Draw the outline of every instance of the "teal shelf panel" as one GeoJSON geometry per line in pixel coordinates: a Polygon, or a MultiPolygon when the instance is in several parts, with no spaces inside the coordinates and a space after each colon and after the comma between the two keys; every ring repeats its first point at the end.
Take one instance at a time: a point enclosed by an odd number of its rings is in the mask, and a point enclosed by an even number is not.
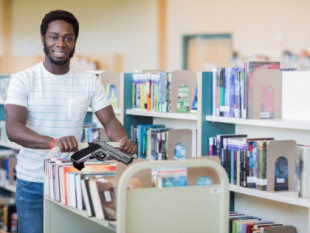
{"type": "MultiPolygon", "coordinates": [[[[214,137],[218,134],[234,134],[235,132],[235,124],[219,123],[210,122],[203,120],[202,121],[201,128],[202,136],[202,143],[201,147],[202,155],[208,155],[209,153],[209,137],[214,137]]],[[[213,113],[213,100],[212,102],[213,91],[212,72],[203,72],[202,75],[202,87],[199,89],[202,90],[202,101],[201,105],[202,109],[201,114],[202,112],[202,119],[205,119],[206,114],[207,115],[212,115],[213,113]]]]}
{"type": "Polygon", "coordinates": [[[84,125],[85,123],[89,123],[93,122],[92,115],[93,114],[95,114],[91,112],[87,112],[84,120],[84,125]]]}

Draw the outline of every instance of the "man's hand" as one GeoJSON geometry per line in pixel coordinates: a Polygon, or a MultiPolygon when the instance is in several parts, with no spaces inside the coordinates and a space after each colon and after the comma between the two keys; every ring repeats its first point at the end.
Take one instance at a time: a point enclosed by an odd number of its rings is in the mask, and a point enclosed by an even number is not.
{"type": "Polygon", "coordinates": [[[65,136],[56,140],[54,144],[54,147],[58,146],[59,147],[61,152],[77,152],[78,150],[78,143],[75,137],[73,136],[65,136]]]}
{"type": "Polygon", "coordinates": [[[125,153],[131,155],[135,154],[136,152],[137,154],[137,149],[138,149],[136,144],[130,139],[127,137],[123,137],[123,138],[119,140],[120,145],[119,150],[120,150],[125,153]]]}

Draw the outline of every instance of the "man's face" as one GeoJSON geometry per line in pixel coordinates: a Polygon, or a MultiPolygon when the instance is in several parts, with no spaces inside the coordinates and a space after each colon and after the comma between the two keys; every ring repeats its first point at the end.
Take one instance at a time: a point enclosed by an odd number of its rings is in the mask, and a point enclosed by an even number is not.
{"type": "Polygon", "coordinates": [[[74,32],[72,25],[62,20],[55,20],[57,21],[52,21],[49,25],[44,37],[41,38],[44,49],[46,55],[54,65],[63,65],[67,63],[73,55],[75,50],[75,46],[76,40],[74,32]]]}

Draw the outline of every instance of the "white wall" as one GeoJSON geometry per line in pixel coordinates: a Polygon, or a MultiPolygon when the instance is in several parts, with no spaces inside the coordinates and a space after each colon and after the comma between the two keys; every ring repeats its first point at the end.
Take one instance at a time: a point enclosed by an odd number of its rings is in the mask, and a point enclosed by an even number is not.
{"type": "Polygon", "coordinates": [[[91,0],[87,1],[79,0],[55,0],[51,1],[45,0],[14,0],[12,6],[13,15],[12,24],[12,42],[11,47],[12,55],[23,55],[42,54],[42,48],[39,29],[41,21],[45,14],[50,11],[56,9],[64,9],[70,11],[76,16],[80,23],[80,34],[77,44],[76,53],[81,54],[108,54],[119,53],[123,55],[123,69],[127,72],[132,72],[136,69],[157,69],[157,0],[91,0]]]}
{"type": "MultiPolygon", "coordinates": [[[[200,34],[233,33],[233,49],[246,56],[255,53],[267,54],[276,60],[281,59],[281,53],[285,48],[297,53],[304,49],[310,51],[310,28],[307,24],[310,20],[310,0],[167,0],[167,70],[170,71],[182,68],[182,34],[200,34]]],[[[65,9],[73,12],[80,21],[81,31],[77,46],[77,53],[90,54],[103,54],[119,53],[123,54],[123,64],[124,71],[132,72],[136,69],[152,69],[157,68],[158,44],[157,13],[157,0],[91,0],[87,1],[81,0],[13,0],[12,5],[13,12],[12,27],[12,55],[21,55],[42,54],[42,47],[40,41],[39,27],[42,18],[46,12],[58,8],[65,9]]]]}
{"type": "Polygon", "coordinates": [[[167,44],[168,52],[168,70],[180,69],[182,65],[182,35],[187,34],[204,34],[231,33],[233,36],[233,49],[246,56],[256,53],[266,54],[275,59],[281,59],[281,54],[283,49],[288,49],[299,54],[304,49],[310,51],[310,27],[307,25],[310,20],[310,16],[309,12],[310,6],[310,1],[306,0],[168,0],[168,40],[167,44]]]}

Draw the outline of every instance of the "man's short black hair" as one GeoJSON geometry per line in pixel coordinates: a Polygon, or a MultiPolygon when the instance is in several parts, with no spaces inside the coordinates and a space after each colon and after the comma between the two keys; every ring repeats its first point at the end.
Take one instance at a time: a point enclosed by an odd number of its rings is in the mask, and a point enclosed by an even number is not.
{"type": "Polygon", "coordinates": [[[63,20],[71,24],[74,30],[75,35],[75,39],[77,39],[79,34],[79,23],[78,21],[73,14],[67,11],[63,10],[55,10],[46,14],[42,20],[42,22],[40,28],[41,36],[43,36],[44,37],[49,25],[52,21],[59,20],[63,20]]]}

